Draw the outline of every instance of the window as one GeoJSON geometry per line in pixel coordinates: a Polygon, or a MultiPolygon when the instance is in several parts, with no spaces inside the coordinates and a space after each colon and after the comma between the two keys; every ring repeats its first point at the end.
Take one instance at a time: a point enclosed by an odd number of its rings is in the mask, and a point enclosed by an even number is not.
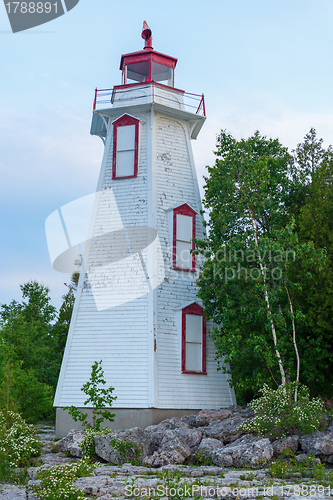
{"type": "Polygon", "coordinates": [[[181,367],[182,373],[206,374],[206,321],[203,312],[203,308],[197,304],[193,303],[182,310],[182,350],[181,367]]]}
{"type": "Polygon", "coordinates": [[[195,220],[196,212],[186,204],[184,204],[174,209],[173,214],[173,268],[188,271],[195,271],[195,255],[190,251],[195,249],[194,241],[195,235],[195,220]]]}
{"type": "Polygon", "coordinates": [[[113,154],[112,177],[113,179],[133,177],[137,176],[138,168],[138,147],[139,125],[139,120],[128,115],[123,115],[113,123],[113,154]]]}

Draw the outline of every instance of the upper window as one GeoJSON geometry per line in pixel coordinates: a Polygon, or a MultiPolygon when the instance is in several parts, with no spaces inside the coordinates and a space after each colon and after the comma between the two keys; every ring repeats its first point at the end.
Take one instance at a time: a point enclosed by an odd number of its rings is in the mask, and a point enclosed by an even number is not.
{"type": "Polygon", "coordinates": [[[112,177],[114,179],[121,178],[125,178],[137,176],[138,168],[138,148],[139,126],[139,120],[128,115],[123,115],[113,123],[113,154],[112,177]]]}
{"type": "Polygon", "coordinates": [[[195,303],[193,303],[182,310],[182,354],[181,365],[182,373],[206,374],[206,322],[202,307],[195,303]]]}
{"type": "Polygon", "coordinates": [[[185,204],[178,207],[173,210],[173,268],[188,271],[195,271],[195,255],[191,252],[196,248],[193,240],[195,237],[195,230],[196,226],[195,222],[196,212],[186,204],[185,204]]]}

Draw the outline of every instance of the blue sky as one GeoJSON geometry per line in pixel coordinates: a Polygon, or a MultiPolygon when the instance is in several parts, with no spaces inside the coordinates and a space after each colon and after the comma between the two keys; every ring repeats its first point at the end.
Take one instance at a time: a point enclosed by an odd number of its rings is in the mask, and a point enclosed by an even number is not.
{"type": "Polygon", "coordinates": [[[237,138],[248,137],[257,129],[264,135],[279,138],[284,145],[294,148],[312,126],[327,145],[333,142],[332,56],[333,46],[333,2],[329,0],[226,0],[147,2],[106,0],[80,0],[79,4],[67,14],[49,23],[25,32],[12,34],[4,5],[0,5],[0,196],[1,212],[0,279],[0,304],[21,299],[19,285],[34,278],[51,288],[52,302],[59,308],[69,276],[52,270],[46,243],[44,224],[48,215],[59,207],[95,190],[104,146],[100,139],[89,135],[94,88],[108,88],[120,83],[119,65],[121,54],[142,49],[143,42],[140,36],[142,23],[145,18],[153,32],[153,45],[156,50],[178,58],[174,85],[189,92],[205,93],[207,120],[193,148],[201,187],[206,165],[213,163],[216,134],[224,127],[237,138]]]}

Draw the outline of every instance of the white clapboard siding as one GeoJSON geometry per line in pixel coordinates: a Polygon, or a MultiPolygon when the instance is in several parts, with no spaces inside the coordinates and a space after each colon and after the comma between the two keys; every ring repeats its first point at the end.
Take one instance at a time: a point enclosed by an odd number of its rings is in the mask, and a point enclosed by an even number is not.
{"type": "MultiPolygon", "coordinates": [[[[173,270],[172,265],[172,229],[170,225],[170,209],[186,203],[196,212],[196,235],[200,238],[204,234],[203,220],[200,214],[201,204],[190,141],[190,121],[180,102],[170,104],[167,112],[149,103],[146,98],[137,101],[137,109],[129,98],[131,90],[126,90],[126,96],[131,115],[139,119],[139,141],[138,176],[134,178],[112,180],[112,122],[126,113],[126,102],[116,101],[109,117],[104,156],[97,190],[102,192],[92,224],[94,236],[99,236],[115,229],[110,206],[110,187],[115,198],[120,217],[119,229],[124,226],[148,226],[157,229],[162,251],[154,264],[164,266],[166,279],[152,292],[113,308],[97,310],[94,297],[88,281],[81,276],[74,311],[55,399],[55,406],[83,405],[84,395],[79,389],[89,379],[92,362],[102,360],[107,384],[115,387],[114,395],[119,399],[112,405],[116,408],[161,408],[188,409],[217,408],[234,404],[226,375],[218,372],[211,335],[212,325],[207,321],[207,375],[181,374],[179,310],[183,305],[198,302],[196,281],[197,273],[173,270]]],[[[108,259],[109,241],[95,239],[90,248],[88,267],[101,258],[108,259]]],[[[98,304],[104,307],[111,296],[115,299],[122,294],[121,290],[113,289],[111,282],[107,298],[102,287],[93,290],[98,304]]],[[[126,260],[121,262],[125,272],[135,273],[135,265],[126,260]]],[[[160,95],[166,107],[169,101],[165,97],[175,92],[164,89],[160,95]]],[[[99,283],[101,270],[95,269],[93,276],[94,283],[99,283]]],[[[149,262],[149,252],[143,249],[142,256],[149,262]]]]}
{"type": "MultiPolygon", "coordinates": [[[[103,360],[103,368],[108,385],[115,387],[114,395],[118,397],[113,407],[144,408],[148,407],[148,318],[147,295],[136,300],[108,309],[97,311],[94,297],[87,281],[81,278],[81,286],[78,291],[76,301],[76,316],[72,322],[57,391],[55,404],[60,407],[73,404],[77,406],[83,406],[85,396],[80,389],[89,378],[93,361],[103,360]]],[[[112,182],[112,126],[107,143],[98,190],[106,190],[106,197],[101,196],[93,224],[93,236],[98,236],[114,229],[114,223],[108,202],[107,191],[111,186],[117,205],[123,226],[132,225],[147,226],[147,144],[145,124],[140,123],[139,165],[137,178],[112,182]]],[[[108,249],[93,242],[90,248],[88,265],[108,253],[108,249]]],[[[99,299],[103,302],[103,288],[101,288],[99,299]]],[[[94,289],[94,295],[99,295],[94,289]]]]}
{"type": "Polygon", "coordinates": [[[200,237],[203,233],[203,221],[200,212],[201,206],[196,179],[194,175],[194,167],[189,144],[189,134],[186,123],[161,117],[156,117],[156,180],[157,194],[156,198],[159,202],[157,209],[158,230],[167,263],[167,274],[168,282],[161,285],[158,291],[158,313],[157,326],[158,336],[157,343],[159,380],[158,403],[160,408],[214,408],[232,404],[230,392],[226,376],[217,370],[217,365],[215,360],[213,342],[210,335],[211,329],[211,323],[207,322],[207,375],[187,374],[181,374],[180,332],[177,327],[176,310],[180,305],[186,302],[196,301],[197,287],[195,282],[196,276],[191,272],[172,270],[171,265],[171,253],[169,248],[172,237],[169,233],[166,210],[173,206],[187,203],[197,212],[196,221],[196,234],[200,237]]]}

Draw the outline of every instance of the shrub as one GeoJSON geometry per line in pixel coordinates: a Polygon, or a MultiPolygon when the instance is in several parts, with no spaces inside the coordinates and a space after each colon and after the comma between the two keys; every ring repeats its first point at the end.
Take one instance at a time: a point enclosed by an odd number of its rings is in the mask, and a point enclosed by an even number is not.
{"type": "Polygon", "coordinates": [[[58,465],[51,468],[42,468],[37,474],[37,478],[42,482],[38,485],[34,485],[30,486],[36,496],[42,500],[77,500],[85,498],[82,490],[76,488],[73,483],[80,477],[84,477],[91,476],[95,467],[102,465],[99,463],[90,464],[88,458],[84,458],[76,462],[64,465],[64,466],[58,465]]]}
{"type": "Polygon", "coordinates": [[[280,438],[297,433],[302,434],[311,433],[319,427],[321,420],[321,413],[323,409],[323,402],[318,398],[310,400],[309,389],[303,385],[299,385],[296,381],[285,385],[281,385],[276,390],[269,388],[265,383],[261,390],[262,396],[256,400],[252,401],[249,405],[254,411],[256,415],[252,421],[242,425],[240,429],[246,431],[255,431],[262,435],[274,436],[280,438]],[[298,400],[294,402],[294,393],[298,385],[298,400]]]}
{"type": "Polygon", "coordinates": [[[6,415],[0,411],[0,453],[7,455],[11,467],[23,467],[29,464],[29,458],[40,455],[42,444],[35,428],[31,425],[27,425],[21,416],[17,413],[9,411],[6,415]]]}

